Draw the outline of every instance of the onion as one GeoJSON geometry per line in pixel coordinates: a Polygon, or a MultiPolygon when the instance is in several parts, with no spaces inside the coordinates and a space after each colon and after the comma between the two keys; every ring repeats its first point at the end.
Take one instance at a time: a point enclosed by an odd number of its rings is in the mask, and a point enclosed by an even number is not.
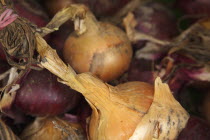
{"type": "Polygon", "coordinates": [[[68,87],[58,82],[57,81],[56,77],[50,73],[46,70],[42,70],[44,71],[31,71],[23,81],[20,88],[17,93],[16,96],[15,101],[14,103],[16,107],[27,114],[39,116],[50,115],[55,115],[63,113],[69,110],[74,108],[77,104],[80,98],[80,95],[74,91],[69,89],[68,87]]]}
{"type": "Polygon", "coordinates": [[[125,33],[118,28],[112,25],[107,23],[97,22],[92,13],[88,12],[87,17],[84,22],[84,25],[87,29],[84,33],[80,34],[76,32],[72,33],[67,39],[63,51],[64,60],[72,66],[76,72],[80,73],[85,72],[91,72],[102,80],[107,81],[113,80],[117,78],[125,72],[128,68],[131,60],[132,54],[132,50],[131,45],[125,33]]]}
{"type": "Polygon", "coordinates": [[[153,84],[154,82],[155,76],[155,72],[152,71],[152,65],[153,67],[152,61],[150,61],[142,59],[141,60],[137,59],[134,58],[131,63],[131,65],[128,71],[127,76],[128,74],[127,79],[129,81],[141,81],[153,84]]]}
{"type": "MultiPolygon", "coordinates": [[[[178,30],[176,27],[176,23],[175,18],[172,14],[170,10],[163,5],[159,3],[155,2],[148,2],[144,4],[139,6],[135,11],[134,9],[134,16],[137,23],[136,27],[135,27],[137,31],[150,35],[161,40],[169,40],[176,36],[178,30]]],[[[138,42],[136,47],[141,47],[143,44],[143,42],[141,41],[139,42],[138,42]]]]}
{"type": "Polygon", "coordinates": [[[197,117],[193,116],[191,116],[188,121],[187,125],[186,126],[182,131],[179,136],[177,140],[206,140],[210,139],[210,126],[203,120],[197,117]]]}
{"type": "Polygon", "coordinates": [[[78,108],[78,112],[77,113],[79,121],[80,121],[81,125],[85,131],[86,133],[88,125],[88,121],[87,120],[89,116],[90,118],[92,111],[92,110],[90,106],[87,102],[88,101],[82,100],[82,102],[80,104],[78,108]]]}
{"type": "Polygon", "coordinates": [[[73,29],[72,22],[67,22],[67,23],[61,26],[58,31],[52,33],[50,37],[50,40],[48,41],[50,45],[54,48],[61,58],[63,58],[63,49],[65,42],[65,41],[68,37],[71,32],[73,32],[73,29]]]}

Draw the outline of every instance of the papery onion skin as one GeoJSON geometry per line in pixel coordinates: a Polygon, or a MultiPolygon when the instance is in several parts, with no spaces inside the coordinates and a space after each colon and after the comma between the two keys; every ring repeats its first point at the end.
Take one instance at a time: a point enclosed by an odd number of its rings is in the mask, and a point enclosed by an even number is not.
{"type": "Polygon", "coordinates": [[[17,93],[16,96],[14,104],[18,108],[22,111],[28,114],[36,116],[55,115],[57,115],[65,112],[75,107],[79,101],[80,99],[80,94],[70,89],[69,87],[62,84],[58,82],[56,76],[55,76],[48,71],[47,70],[44,70],[40,71],[31,71],[23,81],[20,88],[17,93]]]}
{"type": "Polygon", "coordinates": [[[113,80],[117,78],[125,72],[128,68],[130,64],[132,56],[132,49],[129,41],[125,33],[118,28],[110,24],[106,23],[99,23],[99,31],[88,31],[78,37],[75,33],[71,34],[67,40],[66,39],[65,45],[63,51],[64,60],[72,66],[76,72],[81,73],[86,72],[90,72],[97,76],[104,81],[109,81],[113,80]]]}
{"type": "MultiPolygon", "coordinates": [[[[146,2],[145,4],[141,5],[136,9],[133,11],[134,17],[137,22],[137,24],[135,28],[138,31],[154,37],[161,40],[170,40],[177,35],[178,31],[178,30],[175,17],[170,10],[165,6],[157,2],[152,2],[146,2]]],[[[135,46],[135,47],[140,48],[145,45],[145,41],[138,41],[135,46]]]]}

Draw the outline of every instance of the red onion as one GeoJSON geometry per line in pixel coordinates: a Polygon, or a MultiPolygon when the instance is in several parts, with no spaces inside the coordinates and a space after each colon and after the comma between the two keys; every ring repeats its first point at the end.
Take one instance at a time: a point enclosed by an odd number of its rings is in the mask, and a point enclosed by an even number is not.
{"type": "Polygon", "coordinates": [[[67,23],[61,26],[58,31],[52,33],[49,41],[49,45],[53,47],[55,49],[56,49],[57,52],[60,57],[63,58],[62,51],[63,53],[63,49],[65,42],[65,41],[68,37],[71,32],[73,31],[73,27],[71,23],[72,22],[67,22],[67,23]]]}
{"type": "Polygon", "coordinates": [[[92,110],[90,106],[85,99],[83,99],[78,108],[78,113],[77,111],[78,118],[80,122],[82,127],[83,127],[83,128],[86,133],[86,130],[88,126],[88,122],[87,121],[88,117],[90,117],[92,112],[92,110]]]}
{"type": "Polygon", "coordinates": [[[209,140],[210,138],[210,126],[203,120],[197,117],[193,116],[191,116],[186,126],[182,131],[179,136],[177,140],[209,140]]]}
{"type": "Polygon", "coordinates": [[[15,106],[20,109],[27,114],[39,116],[50,115],[55,115],[63,113],[72,109],[76,106],[80,98],[80,94],[77,93],[69,88],[69,87],[57,82],[57,78],[52,74],[46,70],[42,70],[44,71],[31,71],[23,81],[20,88],[17,93],[15,100],[15,106]]]}
{"type": "MultiPolygon", "coordinates": [[[[155,2],[148,2],[138,7],[134,12],[134,17],[137,22],[136,29],[138,31],[142,33],[144,33],[161,40],[168,40],[172,39],[176,35],[178,31],[176,27],[175,17],[172,14],[169,9],[159,3],[155,2]]],[[[135,59],[133,60],[128,72],[128,80],[131,81],[135,80],[147,82],[152,83],[154,82],[155,77],[159,75],[159,70],[157,69],[159,62],[160,64],[161,59],[167,55],[167,49],[163,49],[164,46],[159,45],[149,41],[143,41],[141,40],[134,44],[135,49],[137,49],[135,55],[135,59]]],[[[180,86],[175,84],[175,85],[177,86],[175,87],[180,86]]],[[[173,88],[172,91],[174,90],[173,88]]]]}
{"type": "Polygon", "coordinates": [[[130,67],[128,71],[128,75],[127,80],[130,81],[138,81],[147,82],[153,84],[153,83],[155,79],[155,74],[152,70],[152,66],[153,66],[152,62],[147,60],[143,60],[133,59],[131,63],[130,67]]]}
{"type": "MultiPolygon", "coordinates": [[[[147,34],[159,39],[164,40],[169,40],[173,38],[177,33],[176,23],[175,18],[172,14],[171,11],[164,6],[159,3],[155,2],[148,2],[143,5],[139,6],[134,12],[135,18],[137,22],[136,29],[136,30],[147,34]]],[[[142,46],[142,42],[138,42],[139,47],[141,47],[142,46]]]]}

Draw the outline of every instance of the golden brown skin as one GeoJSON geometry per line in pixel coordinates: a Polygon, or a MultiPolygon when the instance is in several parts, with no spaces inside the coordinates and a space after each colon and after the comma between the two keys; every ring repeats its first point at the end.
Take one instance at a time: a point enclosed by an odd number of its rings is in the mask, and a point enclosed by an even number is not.
{"type": "Polygon", "coordinates": [[[125,72],[128,68],[131,61],[132,55],[132,48],[130,43],[125,33],[118,28],[110,24],[106,23],[102,23],[100,22],[97,30],[88,28],[89,30],[83,34],[78,36],[76,33],[71,34],[67,40],[66,40],[63,52],[64,57],[65,61],[73,67],[76,72],[81,73],[86,72],[90,72],[97,76],[104,81],[108,81],[113,80],[117,78],[125,72]]]}

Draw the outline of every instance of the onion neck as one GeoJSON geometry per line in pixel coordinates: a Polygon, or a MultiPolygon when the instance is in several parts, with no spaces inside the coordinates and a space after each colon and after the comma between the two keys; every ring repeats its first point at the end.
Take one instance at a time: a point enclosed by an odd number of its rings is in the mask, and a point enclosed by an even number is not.
{"type": "Polygon", "coordinates": [[[75,30],[77,35],[89,34],[93,34],[98,33],[100,27],[99,23],[93,14],[89,11],[87,11],[85,19],[81,20],[79,19],[74,20],[75,30]]]}

